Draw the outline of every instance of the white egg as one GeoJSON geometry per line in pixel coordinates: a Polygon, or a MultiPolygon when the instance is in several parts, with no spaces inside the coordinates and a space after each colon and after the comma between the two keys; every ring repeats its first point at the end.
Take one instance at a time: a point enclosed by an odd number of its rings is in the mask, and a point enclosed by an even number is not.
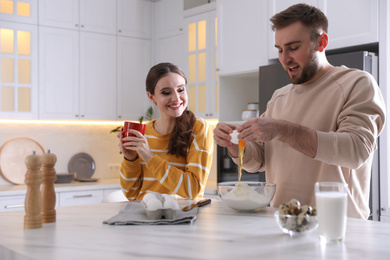
{"type": "Polygon", "coordinates": [[[168,208],[174,210],[178,210],[179,208],[179,206],[176,200],[172,199],[166,199],[164,203],[164,208],[168,208]]]}
{"type": "Polygon", "coordinates": [[[147,210],[152,211],[157,210],[162,208],[162,204],[161,201],[156,198],[152,198],[150,199],[146,202],[147,210]]]}
{"type": "Polygon", "coordinates": [[[238,134],[237,130],[235,130],[229,135],[231,136],[231,140],[230,141],[235,144],[238,144],[239,143],[238,139],[239,140],[237,136],[238,136],[238,134]]]}
{"type": "Polygon", "coordinates": [[[157,197],[155,195],[151,193],[147,193],[143,198],[143,200],[145,203],[146,204],[150,199],[155,198],[157,197]]]}
{"type": "Polygon", "coordinates": [[[169,199],[167,200],[174,199],[170,196],[172,195],[166,194],[162,194],[162,196],[165,200],[169,199]]]}

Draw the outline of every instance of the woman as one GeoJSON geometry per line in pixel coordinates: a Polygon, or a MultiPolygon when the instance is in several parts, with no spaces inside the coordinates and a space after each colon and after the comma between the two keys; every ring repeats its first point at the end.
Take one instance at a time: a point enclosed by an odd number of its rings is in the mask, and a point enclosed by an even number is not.
{"type": "Polygon", "coordinates": [[[120,181],[125,196],[130,200],[141,200],[147,192],[158,192],[164,194],[176,194],[187,199],[194,199],[198,196],[203,196],[205,187],[212,164],[213,142],[212,132],[207,121],[197,117],[187,109],[188,97],[186,90],[187,81],[183,72],[176,66],[170,63],[160,63],[151,68],[146,79],[146,89],[148,97],[159,109],[161,117],[148,123],[146,127],[144,136],[136,130],[128,130],[136,136],[130,137],[123,137],[119,135],[120,141],[119,145],[124,157],[121,168],[120,181]]]}

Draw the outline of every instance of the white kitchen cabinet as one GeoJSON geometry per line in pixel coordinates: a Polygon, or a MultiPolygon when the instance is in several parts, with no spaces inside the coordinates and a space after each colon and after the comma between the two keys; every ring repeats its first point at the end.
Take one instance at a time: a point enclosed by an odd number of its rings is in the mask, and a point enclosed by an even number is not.
{"type": "Polygon", "coordinates": [[[104,193],[103,190],[87,190],[83,191],[75,191],[63,192],[59,193],[59,199],[58,199],[60,207],[72,206],[81,205],[96,204],[101,203],[104,197],[104,193]]]}
{"type": "MultiPolygon", "coordinates": [[[[328,18],[329,25],[328,26],[329,44],[327,48],[329,50],[374,43],[379,42],[379,5],[378,0],[345,0],[341,1],[337,0],[293,0],[269,0],[269,19],[275,14],[285,9],[294,4],[303,2],[320,8],[328,18]]],[[[274,45],[274,32],[269,28],[269,59],[274,59],[278,58],[278,53],[274,45]]]]}
{"type": "Polygon", "coordinates": [[[116,38],[115,36],[84,32],[80,34],[80,106],[81,115],[85,115],[85,119],[102,120],[112,120],[116,118],[116,38]]]}
{"type": "Polygon", "coordinates": [[[185,68],[185,73],[187,76],[187,86],[189,99],[188,102],[189,109],[194,112],[197,116],[208,119],[218,118],[219,109],[218,98],[218,77],[216,67],[217,45],[216,34],[217,36],[217,21],[215,9],[199,13],[195,10],[191,10],[189,15],[185,15],[185,25],[186,45],[185,43],[187,65],[185,68]]]}
{"type": "Polygon", "coordinates": [[[374,43],[379,42],[379,5],[378,0],[345,0],[341,1],[337,0],[319,0],[319,8],[324,12],[328,19],[329,23],[329,27],[328,31],[329,37],[329,41],[328,50],[374,43]]]}
{"type": "Polygon", "coordinates": [[[39,25],[51,26],[61,28],[77,30],[110,34],[116,34],[117,29],[116,26],[116,1],[108,0],[39,0],[39,25]]]}
{"type": "MultiPolygon", "coordinates": [[[[24,210],[25,204],[25,199],[26,195],[24,194],[22,195],[4,196],[0,196],[0,212],[23,210],[24,210]]],[[[55,207],[59,207],[58,200],[59,193],[56,193],[56,202],[55,207]]]]}
{"type": "Polygon", "coordinates": [[[183,1],[179,0],[164,0],[156,2],[156,19],[155,23],[156,33],[155,47],[156,51],[155,63],[166,62],[170,62],[178,66],[183,69],[186,67],[185,44],[183,8],[183,1]]]}
{"type": "Polygon", "coordinates": [[[183,69],[183,68],[187,67],[185,56],[185,39],[184,34],[181,34],[156,40],[156,64],[162,62],[170,62],[178,66],[183,69]]]}
{"type": "Polygon", "coordinates": [[[25,196],[26,195],[18,195],[16,196],[8,196],[0,197],[0,212],[8,211],[23,210],[24,210],[25,196]]]}
{"type": "Polygon", "coordinates": [[[158,39],[169,37],[177,35],[182,35],[183,33],[184,22],[183,15],[183,0],[162,0],[156,2],[156,25],[155,23],[156,30],[156,34],[158,39]]]}
{"type": "Polygon", "coordinates": [[[267,64],[268,60],[267,49],[268,43],[267,38],[269,27],[267,17],[267,1],[249,0],[238,1],[232,0],[217,0],[218,34],[218,61],[217,66],[219,71],[219,75],[227,75],[257,71],[259,66],[267,64]]]}
{"type": "Polygon", "coordinates": [[[76,119],[111,120],[116,119],[116,36],[52,28],[41,26],[39,35],[40,39],[40,92],[39,117],[45,119],[76,119]]]}
{"type": "Polygon", "coordinates": [[[104,198],[110,194],[114,192],[120,191],[122,190],[117,188],[113,188],[111,189],[104,189],[103,192],[104,198]]]}
{"type": "Polygon", "coordinates": [[[41,26],[39,32],[40,43],[39,60],[40,73],[39,104],[39,118],[46,119],[74,119],[80,117],[80,45],[79,32],[71,30],[65,30],[41,26]]]}
{"type": "Polygon", "coordinates": [[[2,21],[0,24],[0,118],[34,119],[38,117],[38,30],[37,26],[28,24],[2,21]]]}
{"type": "Polygon", "coordinates": [[[117,37],[117,44],[118,55],[117,64],[117,85],[118,83],[117,92],[117,119],[122,120],[138,120],[141,116],[145,115],[147,108],[152,104],[148,101],[145,83],[146,76],[151,66],[150,48],[150,40],[125,37],[117,37]]]}
{"type": "Polygon", "coordinates": [[[140,0],[117,0],[117,35],[148,39],[152,38],[151,37],[152,23],[152,4],[150,1],[140,0]]]}
{"type": "Polygon", "coordinates": [[[13,1],[1,1],[0,14],[0,20],[6,21],[32,24],[36,25],[38,21],[38,0],[15,0],[13,1]]]}

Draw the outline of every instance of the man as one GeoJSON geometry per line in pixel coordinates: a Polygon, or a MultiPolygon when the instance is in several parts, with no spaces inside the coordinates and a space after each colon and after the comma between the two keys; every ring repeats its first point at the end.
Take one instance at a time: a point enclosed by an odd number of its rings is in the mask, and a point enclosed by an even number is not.
{"type": "Polygon", "coordinates": [[[217,144],[227,148],[234,161],[238,161],[238,146],[231,143],[229,134],[235,129],[240,133],[237,137],[247,142],[243,160],[244,169],[250,172],[266,171],[266,181],[278,184],[271,206],[277,207],[293,198],[297,199],[303,204],[315,206],[314,183],[318,181],[333,181],[347,183],[349,188],[348,201],[348,217],[367,219],[369,215],[369,198],[371,169],[373,154],[377,147],[376,140],[384,127],[385,117],[385,105],[380,91],[373,77],[365,72],[343,66],[334,68],[326,59],[325,52],[329,40],[327,33],[328,22],[326,16],[317,8],[303,4],[297,4],[271,17],[272,28],[275,32],[275,46],[279,52],[279,60],[289,76],[291,84],[276,90],[268,104],[265,113],[259,117],[247,121],[240,126],[220,122],[214,131],[214,138],[217,144]]]}

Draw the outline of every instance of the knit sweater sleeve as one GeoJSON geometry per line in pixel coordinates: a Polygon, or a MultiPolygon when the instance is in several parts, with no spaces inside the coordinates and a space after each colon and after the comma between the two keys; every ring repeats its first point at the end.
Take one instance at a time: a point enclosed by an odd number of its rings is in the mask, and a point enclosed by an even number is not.
{"type": "Polygon", "coordinates": [[[364,72],[359,74],[351,73],[351,77],[345,77],[345,81],[349,81],[349,84],[344,83],[339,85],[349,85],[349,87],[343,88],[343,92],[344,104],[338,116],[337,121],[338,126],[336,131],[325,132],[323,131],[317,131],[318,143],[315,159],[329,164],[355,169],[359,168],[372,154],[376,148],[376,139],[382,131],[385,121],[385,106],[383,98],[375,80],[370,74],[364,72]]]}
{"type": "Polygon", "coordinates": [[[161,184],[172,192],[182,197],[192,199],[203,193],[210,172],[213,155],[213,139],[211,130],[208,122],[198,118],[193,129],[193,140],[189,148],[186,159],[185,169],[183,170],[157,155],[154,155],[148,162],[146,166],[155,176],[161,184]]]}
{"type": "Polygon", "coordinates": [[[143,176],[142,169],[140,162],[140,158],[139,157],[134,161],[129,161],[124,158],[123,159],[120,171],[120,183],[123,191],[126,197],[130,200],[135,200],[139,193],[141,188],[142,176],[143,176]]]}

